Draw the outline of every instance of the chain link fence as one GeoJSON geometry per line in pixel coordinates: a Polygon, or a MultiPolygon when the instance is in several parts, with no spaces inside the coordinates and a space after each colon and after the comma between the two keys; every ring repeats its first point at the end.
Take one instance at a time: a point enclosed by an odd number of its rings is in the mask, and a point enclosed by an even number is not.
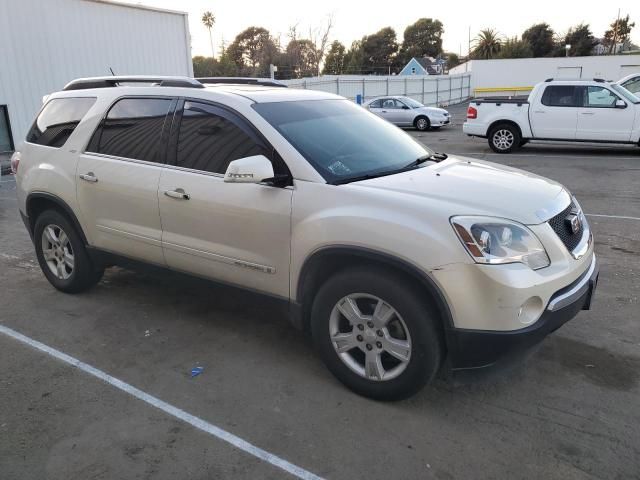
{"type": "Polygon", "coordinates": [[[471,97],[471,88],[470,73],[453,75],[411,76],[352,76],[348,75],[334,76],[325,76],[281,81],[291,88],[317,90],[340,95],[355,101],[359,94],[363,102],[379,96],[392,95],[401,95],[410,97],[428,106],[444,106],[463,102],[471,97]]]}

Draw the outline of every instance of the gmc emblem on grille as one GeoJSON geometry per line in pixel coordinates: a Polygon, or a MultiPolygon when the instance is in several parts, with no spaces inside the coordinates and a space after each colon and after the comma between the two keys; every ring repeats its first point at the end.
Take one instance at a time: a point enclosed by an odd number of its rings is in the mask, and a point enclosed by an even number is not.
{"type": "Polygon", "coordinates": [[[579,232],[582,226],[580,218],[576,213],[570,213],[565,219],[566,224],[571,231],[572,234],[575,234],[579,232]]]}

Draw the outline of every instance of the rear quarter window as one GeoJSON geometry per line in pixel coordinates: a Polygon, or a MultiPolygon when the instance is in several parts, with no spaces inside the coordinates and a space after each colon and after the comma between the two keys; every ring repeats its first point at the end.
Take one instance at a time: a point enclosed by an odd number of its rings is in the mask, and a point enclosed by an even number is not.
{"type": "Polygon", "coordinates": [[[91,107],[96,101],[96,97],[79,97],[75,98],[60,98],[50,100],[41,111],[27,135],[26,142],[58,148],[62,147],[91,107]]]}
{"type": "Polygon", "coordinates": [[[546,87],[541,99],[541,103],[546,106],[565,107],[575,107],[582,106],[578,93],[579,91],[577,87],[569,85],[552,85],[546,87]]]}

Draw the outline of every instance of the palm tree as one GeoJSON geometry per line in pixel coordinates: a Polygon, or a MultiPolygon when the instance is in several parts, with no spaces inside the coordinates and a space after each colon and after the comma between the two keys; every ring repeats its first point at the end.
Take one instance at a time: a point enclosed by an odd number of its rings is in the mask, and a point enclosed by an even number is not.
{"type": "Polygon", "coordinates": [[[490,59],[494,57],[499,53],[501,46],[501,40],[497,31],[493,29],[483,29],[475,39],[475,46],[473,52],[473,57],[485,59],[490,59]]]}
{"type": "Polygon", "coordinates": [[[210,42],[212,53],[212,57],[215,57],[212,36],[212,29],[215,23],[215,17],[212,12],[206,11],[202,16],[201,20],[209,32],[210,42]]]}

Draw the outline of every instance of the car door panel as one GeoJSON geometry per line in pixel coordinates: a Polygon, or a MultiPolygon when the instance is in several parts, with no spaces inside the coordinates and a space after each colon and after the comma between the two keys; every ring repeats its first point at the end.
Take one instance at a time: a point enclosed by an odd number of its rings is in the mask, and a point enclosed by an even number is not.
{"type": "Polygon", "coordinates": [[[579,93],[574,86],[556,85],[548,85],[542,95],[541,100],[531,105],[529,114],[532,131],[535,138],[552,139],[559,139],[574,140],[576,137],[576,133],[578,118],[578,111],[579,93]]]}
{"type": "Polygon", "coordinates": [[[578,117],[577,138],[581,140],[608,141],[626,142],[630,141],[635,118],[635,112],[627,103],[627,108],[616,108],[615,102],[622,99],[605,87],[595,86],[589,86],[586,90],[585,105],[580,111],[578,117]]]}
{"type": "Polygon", "coordinates": [[[163,228],[162,241],[167,265],[172,268],[282,296],[288,296],[289,254],[289,240],[292,190],[288,188],[276,188],[265,185],[224,183],[223,177],[165,168],[160,179],[159,202],[163,228]],[[181,188],[189,196],[188,200],[176,199],[163,193],[181,188]]]}
{"type": "Polygon", "coordinates": [[[175,100],[170,98],[125,98],[117,101],[110,109],[93,136],[86,151],[80,155],[76,169],[76,194],[84,224],[89,228],[93,246],[129,257],[163,265],[164,259],[161,243],[162,232],[159,213],[157,192],[164,159],[165,128],[168,115],[175,105],[175,100]]]}
{"type": "Polygon", "coordinates": [[[162,226],[162,242],[165,259],[169,267],[284,297],[289,296],[289,274],[292,189],[275,187],[262,184],[226,183],[222,174],[230,161],[258,154],[268,154],[268,149],[247,123],[231,112],[205,103],[186,101],[183,109],[176,117],[170,138],[176,155],[163,170],[159,185],[159,207],[162,226]],[[184,196],[172,194],[180,191],[184,196]]]}

